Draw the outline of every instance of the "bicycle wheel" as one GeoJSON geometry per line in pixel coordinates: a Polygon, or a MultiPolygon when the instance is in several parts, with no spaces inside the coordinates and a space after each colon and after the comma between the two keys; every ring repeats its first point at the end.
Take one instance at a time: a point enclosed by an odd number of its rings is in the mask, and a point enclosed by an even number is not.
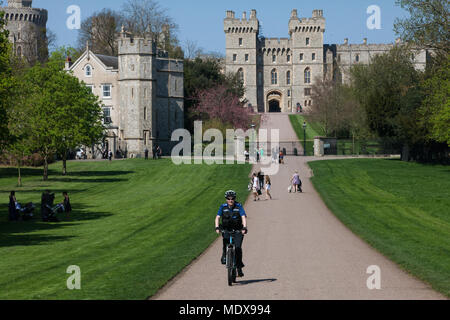
{"type": "Polygon", "coordinates": [[[233,248],[228,247],[227,249],[226,256],[226,263],[227,271],[228,285],[231,286],[233,282],[233,271],[235,270],[234,267],[234,259],[233,248]]]}

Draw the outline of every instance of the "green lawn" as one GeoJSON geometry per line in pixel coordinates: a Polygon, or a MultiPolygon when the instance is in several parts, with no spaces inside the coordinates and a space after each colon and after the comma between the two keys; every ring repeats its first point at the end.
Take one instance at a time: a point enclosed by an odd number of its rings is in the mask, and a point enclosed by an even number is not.
{"type": "Polygon", "coordinates": [[[176,166],[169,160],[146,161],[137,159],[123,161],[79,162],[68,162],[69,176],[60,176],[61,162],[50,166],[50,178],[48,182],[42,182],[42,169],[23,169],[23,188],[16,188],[16,170],[12,168],[0,168],[0,196],[3,200],[0,209],[0,299],[144,299],[152,295],[162,286],[209,246],[216,237],[213,221],[226,189],[234,188],[238,193],[239,199],[245,200],[248,194],[247,185],[251,165],[186,165],[176,166]],[[62,201],[61,191],[67,190],[71,198],[73,218],[69,221],[63,220],[59,223],[45,223],[37,219],[27,222],[7,222],[7,204],[9,191],[15,189],[18,202],[32,201],[39,204],[42,191],[47,188],[56,193],[57,201],[62,201]],[[67,290],[66,283],[69,276],[66,272],[68,265],[78,265],[81,269],[81,290],[67,290]]]}
{"type": "Polygon", "coordinates": [[[414,163],[407,163],[396,160],[368,159],[350,159],[348,160],[318,161],[308,163],[315,173],[312,182],[331,211],[355,233],[403,268],[419,278],[431,284],[433,288],[450,297],[450,166],[426,165],[414,163]]]}
{"type": "Polygon", "coordinates": [[[310,156],[314,155],[314,138],[317,136],[325,136],[323,129],[316,123],[311,123],[305,120],[304,116],[298,115],[289,115],[290,122],[297,136],[299,141],[304,145],[304,131],[303,126],[304,120],[307,124],[306,131],[306,156],[310,156]]]}

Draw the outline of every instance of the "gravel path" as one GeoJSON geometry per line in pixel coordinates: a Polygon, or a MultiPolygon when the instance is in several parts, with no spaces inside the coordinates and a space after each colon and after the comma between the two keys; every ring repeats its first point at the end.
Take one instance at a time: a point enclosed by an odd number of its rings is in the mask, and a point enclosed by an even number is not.
{"type": "MultiPolygon", "coordinates": [[[[244,277],[230,288],[227,283],[225,267],[219,263],[221,252],[221,238],[214,242],[206,251],[156,294],[153,299],[219,300],[226,299],[260,300],[277,299],[285,300],[316,299],[447,299],[426,284],[409,275],[395,264],[376,251],[345,227],[328,209],[312,186],[309,180],[311,172],[306,163],[314,157],[287,157],[285,164],[281,166],[279,173],[271,177],[273,200],[254,201],[251,196],[245,204],[248,220],[249,233],[245,237],[243,244],[244,277]],[[381,274],[381,289],[368,290],[367,281],[371,274],[367,274],[367,268],[374,265],[379,266],[381,274]],[[303,182],[303,193],[287,193],[290,177],[297,168],[303,182]]],[[[295,134],[292,129],[287,115],[280,114],[267,116],[262,127],[280,128],[280,139],[295,139],[295,134]]],[[[214,212],[211,216],[211,225],[213,230],[214,212]]]]}

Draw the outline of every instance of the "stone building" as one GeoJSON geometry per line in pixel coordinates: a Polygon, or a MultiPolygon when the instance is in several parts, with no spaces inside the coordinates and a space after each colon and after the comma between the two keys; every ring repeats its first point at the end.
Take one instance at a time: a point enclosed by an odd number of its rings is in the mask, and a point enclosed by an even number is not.
{"type": "MultiPolygon", "coordinates": [[[[235,17],[235,12],[227,10],[224,22],[224,28],[226,43],[225,71],[234,73],[238,72],[246,89],[245,97],[248,101],[248,105],[259,112],[297,112],[301,109],[306,109],[312,106],[311,89],[317,79],[339,75],[343,82],[348,82],[350,67],[355,64],[368,64],[373,56],[389,51],[396,44],[368,44],[365,38],[362,44],[348,44],[348,38],[340,45],[334,44],[330,45],[324,44],[324,35],[326,27],[326,22],[322,10],[313,10],[311,18],[299,18],[297,10],[293,9],[288,24],[289,38],[270,38],[260,37],[260,24],[255,10],[251,10],[250,17],[244,12],[241,19],[235,17]]],[[[423,50],[412,52],[415,65],[419,69],[424,69],[427,62],[428,52],[423,50]]]]}
{"type": "Polygon", "coordinates": [[[168,58],[166,53],[158,49],[155,42],[151,37],[137,38],[123,30],[118,39],[118,57],[96,54],[87,47],[86,51],[73,63],[68,59],[65,70],[71,71],[76,77],[84,82],[100,100],[103,106],[105,124],[108,128],[108,136],[102,151],[112,151],[115,155],[127,153],[127,157],[142,157],[146,149],[152,154],[153,146],[157,144],[162,148],[164,154],[169,154],[173,144],[170,140],[173,131],[184,127],[184,104],[183,61],[168,58]]]}
{"type": "Polygon", "coordinates": [[[6,29],[9,30],[9,39],[13,46],[13,50],[16,55],[22,57],[31,64],[37,60],[40,61],[44,61],[48,58],[48,53],[46,31],[46,25],[48,17],[47,10],[32,8],[32,0],[8,0],[8,5],[0,10],[5,11],[6,29]]]}

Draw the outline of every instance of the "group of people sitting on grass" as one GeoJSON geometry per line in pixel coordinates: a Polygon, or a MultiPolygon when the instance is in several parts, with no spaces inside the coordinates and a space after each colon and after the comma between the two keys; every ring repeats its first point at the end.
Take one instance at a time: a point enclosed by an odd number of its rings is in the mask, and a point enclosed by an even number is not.
{"type": "MultiPolygon", "coordinates": [[[[70,200],[67,192],[63,192],[62,194],[64,198],[63,201],[55,205],[54,204],[55,195],[48,190],[45,190],[41,197],[41,214],[43,222],[55,222],[59,221],[55,214],[65,212],[66,214],[66,218],[70,218],[71,208],[70,200]]],[[[15,191],[11,191],[9,198],[9,203],[8,207],[9,211],[9,221],[16,221],[21,220],[26,221],[32,219],[35,206],[32,202],[23,205],[18,202],[15,195],[15,191]]]]}

